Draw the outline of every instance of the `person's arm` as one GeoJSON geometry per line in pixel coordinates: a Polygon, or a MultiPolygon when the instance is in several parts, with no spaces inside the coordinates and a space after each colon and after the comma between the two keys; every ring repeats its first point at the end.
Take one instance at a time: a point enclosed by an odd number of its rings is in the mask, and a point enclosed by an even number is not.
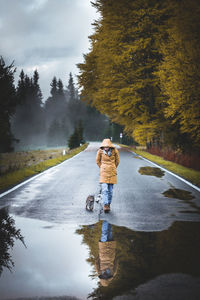
{"type": "Polygon", "coordinates": [[[119,153],[117,149],[115,149],[115,162],[116,168],[119,164],[120,160],[119,153]]]}
{"type": "Polygon", "coordinates": [[[96,162],[100,169],[101,163],[101,150],[99,149],[97,153],[96,160],[96,162]]]}

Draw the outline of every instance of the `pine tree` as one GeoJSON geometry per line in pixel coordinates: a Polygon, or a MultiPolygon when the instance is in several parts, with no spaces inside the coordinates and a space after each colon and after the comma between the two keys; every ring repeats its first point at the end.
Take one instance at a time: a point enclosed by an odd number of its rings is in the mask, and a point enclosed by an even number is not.
{"type": "Polygon", "coordinates": [[[67,108],[66,97],[64,91],[63,84],[61,79],[57,80],[55,76],[54,76],[50,85],[51,89],[50,90],[51,95],[46,101],[44,106],[44,110],[46,123],[48,129],[55,120],[61,123],[65,118],[67,114],[67,108]]]}
{"type": "Polygon", "coordinates": [[[43,97],[39,84],[39,74],[37,70],[35,70],[34,73],[32,81],[33,81],[32,87],[33,95],[33,100],[34,106],[33,110],[34,118],[34,131],[36,135],[41,135],[45,129],[45,123],[44,116],[43,105],[42,101],[43,97]]]}
{"type": "Polygon", "coordinates": [[[17,90],[18,103],[22,103],[24,98],[25,98],[25,75],[23,69],[22,69],[19,76],[18,86],[17,88],[18,92],[17,90]]]}
{"type": "Polygon", "coordinates": [[[57,80],[55,76],[54,76],[50,85],[51,87],[51,88],[50,92],[53,99],[55,99],[56,98],[58,93],[57,84],[57,80]]]}
{"type": "Polygon", "coordinates": [[[18,104],[15,115],[13,116],[12,123],[12,129],[17,138],[20,140],[21,145],[25,146],[35,144],[40,144],[40,140],[42,140],[45,127],[44,120],[42,104],[42,95],[38,81],[39,81],[39,75],[36,69],[34,72],[33,78],[31,78],[27,75],[24,74],[23,69],[20,74],[20,78],[18,82],[17,90],[17,94],[18,104]]]}
{"type": "Polygon", "coordinates": [[[73,128],[75,127],[80,118],[80,116],[82,117],[85,113],[86,109],[82,102],[79,99],[78,93],[75,87],[73,77],[71,72],[69,75],[68,88],[67,86],[69,97],[67,108],[67,116],[70,121],[71,125],[72,123],[73,128]]]}
{"type": "Polygon", "coordinates": [[[64,97],[64,93],[63,84],[61,79],[59,79],[57,84],[58,90],[58,94],[60,97],[64,97]]]}
{"type": "Polygon", "coordinates": [[[68,147],[71,149],[75,148],[80,146],[80,134],[78,128],[79,127],[75,127],[73,134],[69,137],[68,142],[68,147]]]}
{"type": "Polygon", "coordinates": [[[33,80],[33,91],[34,95],[33,96],[35,99],[35,107],[37,104],[39,110],[40,107],[41,109],[42,103],[42,98],[43,98],[41,90],[39,84],[39,74],[37,70],[34,71],[33,80]]]}
{"type": "Polygon", "coordinates": [[[71,72],[70,71],[69,77],[68,86],[67,88],[69,92],[69,100],[70,102],[74,102],[76,99],[77,101],[76,97],[76,93],[74,83],[73,77],[71,72]]]}
{"type": "Polygon", "coordinates": [[[10,120],[12,115],[14,114],[17,101],[15,92],[14,81],[14,75],[15,71],[13,63],[7,67],[4,61],[3,57],[0,57],[0,152],[5,152],[13,150],[13,146],[12,146],[14,139],[14,137],[11,131],[11,127],[10,120]]]}
{"type": "Polygon", "coordinates": [[[57,102],[60,104],[58,104],[60,107],[62,111],[67,109],[66,106],[66,98],[64,90],[63,84],[61,79],[59,79],[57,83],[57,102]]]}

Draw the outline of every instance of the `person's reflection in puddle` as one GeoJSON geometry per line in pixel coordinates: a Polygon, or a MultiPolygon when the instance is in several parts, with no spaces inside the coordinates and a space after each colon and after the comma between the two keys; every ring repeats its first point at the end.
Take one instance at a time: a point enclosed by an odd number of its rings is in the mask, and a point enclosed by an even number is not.
{"type": "Polygon", "coordinates": [[[102,286],[108,286],[110,282],[116,274],[117,270],[116,257],[116,241],[113,240],[112,231],[112,225],[107,222],[108,221],[103,221],[102,226],[101,238],[99,242],[99,255],[96,261],[95,262],[96,270],[100,279],[100,282],[102,286]]]}

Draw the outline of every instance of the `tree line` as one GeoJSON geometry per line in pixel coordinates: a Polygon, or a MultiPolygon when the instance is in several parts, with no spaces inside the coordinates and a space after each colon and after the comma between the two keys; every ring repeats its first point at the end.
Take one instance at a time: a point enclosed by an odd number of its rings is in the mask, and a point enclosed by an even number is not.
{"type": "Polygon", "coordinates": [[[35,70],[32,77],[26,74],[21,69],[17,86],[14,83],[14,75],[16,70],[13,63],[7,66],[2,56],[0,59],[0,152],[7,152],[16,149],[20,149],[27,148],[32,149],[36,147],[46,146],[50,147],[67,145],[71,148],[78,146],[86,140],[101,140],[109,134],[115,134],[115,130],[107,117],[101,114],[93,107],[82,101],[74,82],[71,72],[65,88],[61,79],[53,78],[50,84],[50,95],[44,102],[39,83],[39,72],[35,70]]]}
{"type": "Polygon", "coordinates": [[[94,106],[103,114],[107,114],[112,121],[124,126],[126,133],[142,145],[152,146],[167,147],[184,151],[198,151],[200,147],[200,52],[200,5],[199,0],[148,0],[96,0],[91,3],[100,14],[100,18],[93,23],[94,33],[90,36],[91,48],[90,52],[84,56],[84,63],[78,64],[80,70],[79,85],[82,89],[82,98],[94,106]]]}

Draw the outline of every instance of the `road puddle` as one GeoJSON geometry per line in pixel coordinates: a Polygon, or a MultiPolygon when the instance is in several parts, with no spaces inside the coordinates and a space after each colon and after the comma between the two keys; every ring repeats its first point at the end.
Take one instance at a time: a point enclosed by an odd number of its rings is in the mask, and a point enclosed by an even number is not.
{"type": "Polygon", "coordinates": [[[130,299],[146,299],[144,293],[151,294],[153,299],[167,299],[162,297],[168,295],[168,299],[185,299],[184,295],[191,299],[200,293],[200,241],[199,237],[200,223],[194,222],[176,222],[167,230],[159,232],[144,232],[134,231],[127,228],[113,225],[104,220],[92,225],[81,226],[52,224],[46,222],[9,215],[5,209],[0,220],[1,229],[0,266],[1,273],[0,282],[1,299],[35,299],[41,297],[45,299],[68,299],[67,295],[82,299],[123,299],[118,296],[130,294],[130,299]],[[7,227],[7,234],[3,233],[7,227]],[[12,272],[8,270],[9,265],[12,272]],[[11,226],[6,225],[10,222],[11,226]]]}
{"type": "Polygon", "coordinates": [[[193,210],[188,210],[180,211],[180,213],[193,214],[200,214],[200,207],[193,201],[195,198],[191,192],[186,190],[179,189],[173,188],[170,189],[162,193],[165,197],[170,198],[172,198],[182,200],[188,204],[192,209],[193,210]]]}
{"type": "Polygon", "coordinates": [[[33,219],[26,218],[10,215],[5,218],[2,218],[0,222],[1,228],[4,223],[8,230],[7,235],[10,235],[10,244],[7,240],[2,231],[0,238],[0,263],[2,270],[0,281],[0,299],[34,298],[39,297],[47,297],[48,300],[51,297],[70,296],[75,296],[80,299],[86,299],[88,294],[93,288],[97,286],[97,280],[93,280],[88,276],[92,271],[91,265],[87,262],[88,256],[88,246],[82,244],[82,237],[75,233],[78,227],[74,225],[59,225],[50,223],[33,219]],[[13,232],[18,232],[24,239],[25,246],[17,237],[13,232]],[[6,224],[9,217],[13,228],[8,228],[6,224]]]}
{"type": "Polygon", "coordinates": [[[151,167],[147,166],[146,167],[142,167],[137,171],[142,175],[146,175],[159,177],[160,178],[164,176],[165,174],[165,172],[159,168],[155,167],[151,167]]]}
{"type": "Polygon", "coordinates": [[[192,194],[191,192],[184,190],[173,188],[170,189],[162,193],[165,197],[178,199],[183,200],[191,200],[195,198],[192,194]]]}

